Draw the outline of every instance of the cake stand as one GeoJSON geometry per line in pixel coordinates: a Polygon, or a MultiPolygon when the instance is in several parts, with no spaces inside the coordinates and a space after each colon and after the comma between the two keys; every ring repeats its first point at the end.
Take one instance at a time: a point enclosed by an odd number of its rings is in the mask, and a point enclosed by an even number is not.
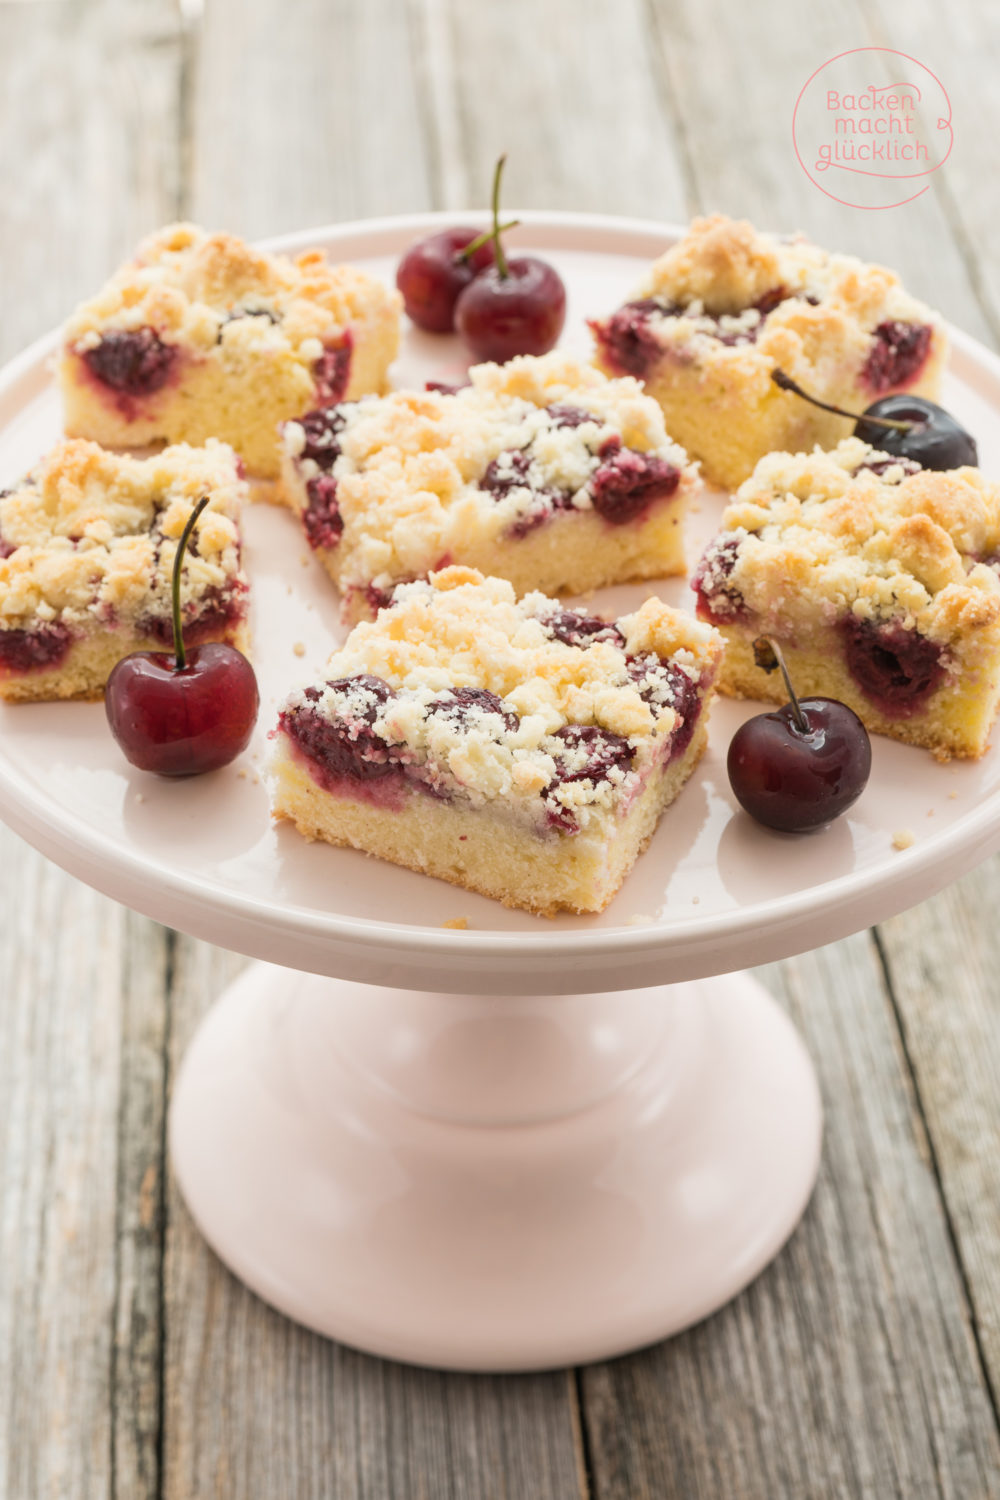
{"type": "MultiPolygon", "coordinates": [[[[871,785],[846,818],[810,837],[783,836],[756,826],[734,806],[724,767],[729,737],[753,706],[718,702],[706,756],[608,912],[544,921],[354,853],[310,844],[270,822],[260,769],[277,702],[294,682],[317,670],[342,636],[332,586],[309,557],[290,513],[259,503],[245,517],[263,711],[254,744],[240,762],[213,775],[173,784],[130,769],[108,735],[101,705],[51,704],[0,709],[0,817],[66,870],[151,918],[258,959],[208,1012],[177,1077],[169,1129],[175,1170],[195,1219],[223,1260],[264,1298],[307,1326],[377,1354],[443,1367],[485,1370],[544,1368],[611,1356],[680,1330],[726,1302],[775,1255],[803,1212],[817,1172],[822,1117],[813,1067],[784,1013],[742,968],[837,939],[927,897],[1000,846],[1000,753],[945,768],[920,751],[878,739],[871,785]]],[[[677,232],[661,226],[589,216],[527,215],[517,238],[556,262],[571,293],[566,347],[586,353],[584,314],[612,308],[677,232]]],[[[59,411],[48,368],[52,338],[32,348],[0,374],[0,485],[26,469],[59,433],[59,411]]],[[[945,401],[979,436],[984,468],[1000,464],[1000,361],[958,334],[945,401]]],[[[333,228],[281,241],[281,249],[317,243],[388,278],[403,248],[444,221],[424,216],[333,228]]],[[[409,333],[396,383],[459,373],[462,354],[451,341],[409,333]]],[[[706,491],[691,526],[691,558],[714,529],[724,497],[706,491]]],[[[633,609],[650,590],[622,587],[599,596],[595,608],[633,609]]],[[[683,581],[657,588],[670,602],[689,602],[683,581]]]]}

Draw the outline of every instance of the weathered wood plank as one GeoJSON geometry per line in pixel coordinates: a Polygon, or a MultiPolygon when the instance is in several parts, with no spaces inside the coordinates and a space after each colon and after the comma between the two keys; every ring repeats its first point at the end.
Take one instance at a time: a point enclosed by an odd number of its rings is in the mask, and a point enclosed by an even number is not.
{"type": "Polygon", "coordinates": [[[952,1223],[994,1395],[1000,1392],[1000,983],[1000,943],[995,922],[1000,893],[1000,864],[994,859],[937,898],[883,925],[880,935],[894,997],[952,1223]]]}
{"type": "Polygon", "coordinates": [[[734,1304],[692,1332],[646,1353],[582,1374],[598,1500],[738,1497],[742,1500],[791,1500],[819,1494],[826,1500],[920,1500],[1000,1496],[1000,1445],[922,1127],[910,1096],[908,1074],[871,940],[866,934],[767,970],[764,976],[788,1005],[820,1070],[828,1119],[821,1179],[806,1218],[779,1259],[734,1304]]]}
{"type": "Polygon", "coordinates": [[[678,148],[668,102],[660,97],[661,81],[646,41],[641,0],[541,0],[511,0],[510,4],[470,6],[458,0],[423,0],[425,73],[432,88],[439,77],[451,80],[435,119],[438,157],[446,164],[447,206],[487,205],[495,158],[508,152],[504,197],[511,206],[629,214],[669,220],[684,220],[689,209],[684,156],[678,148]]]}
{"type": "Polygon", "coordinates": [[[165,948],[163,931],[72,881],[4,831],[0,836],[0,961],[5,978],[0,997],[0,1251],[3,1287],[0,1314],[0,1493],[12,1500],[155,1496],[159,1393],[159,1224],[156,1210],[161,1128],[165,948]]]}
{"type": "MultiPolygon", "coordinates": [[[[170,1194],[165,1293],[167,1316],[164,1495],[171,1500],[207,1500],[211,1496],[267,1500],[316,1494],[336,1500],[411,1500],[418,1496],[482,1500],[531,1495],[532,1500],[569,1500],[579,1493],[575,1425],[569,1377],[557,1374],[516,1378],[453,1377],[382,1362],[315,1336],[270,1310],[227,1272],[201,1239],[172,1186],[170,1194]]],[[[243,962],[233,955],[182,939],[179,943],[172,998],[172,1056],[176,1066],[199,1018],[243,962]]]]}
{"type": "Polygon", "coordinates": [[[429,183],[420,106],[410,56],[412,45],[407,8],[396,0],[368,0],[361,6],[346,0],[252,0],[208,0],[201,29],[192,127],[194,175],[188,202],[198,221],[254,237],[340,220],[419,209],[428,206],[429,183]]]}
{"type": "MultiPolygon", "coordinates": [[[[8,1500],[98,1500],[119,1495],[144,1500],[158,1493],[161,1226],[157,1209],[161,1169],[166,934],[68,878],[4,830],[0,835],[0,1178],[0,1493],[8,1500]]],[[[5,358],[50,326],[106,275],[140,235],[174,213],[177,199],[177,92],[179,60],[172,0],[104,0],[88,7],[58,0],[54,4],[0,7],[0,220],[4,305],[0,353],[5,358]]]]}

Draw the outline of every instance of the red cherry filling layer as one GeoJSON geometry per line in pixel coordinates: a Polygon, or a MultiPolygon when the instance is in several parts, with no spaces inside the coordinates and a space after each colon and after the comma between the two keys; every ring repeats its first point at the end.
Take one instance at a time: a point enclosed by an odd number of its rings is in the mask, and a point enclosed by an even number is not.
{"type": "Polygon", "coordinates": [[[741,544],[739,537],[725,536],[709,544],[693,575],[691,586],[697,595],[697,614],[699,618],[710,622],[747,623],[751,617],[741,594],[730,580],[741,544]]]}
{"type": "Polygon", "coordinates": [[[21,675],[58,666],[69,652],[74,636],[68,627],[60,623],[52,623],[33,629],[14,629],[0,630],[0,669],[4,674],[21,675]]]}
{"type": "Polygon", "coordinates": [[[611,525],[621,525],[636,519],[655,501],[667,498],[675,492],[680,482],[680,470],[662,458],[621,447],[620,439],[616,437],[603,444],[599,454],[603,461],[590,480],[593,508],[611,525]]]}
{"type": "Polygon", "coordinates": [[[872,346],[862,371],[862,379],[873,392],[879,394],[908,385],[918,376],[927,360],[932,338],[931,326],[892,320],[879,324],[874,331],[872,346]]]}
{"type": "MultiPolygon", "coordinates": [[[[245,614],[248,585],[240,581],[224,587],[209,587],[191,607],[192,613],[182,624],[184,647],[193,648],[216,638],[245,614]]],[[[159,616],[149,615],[136,621],[136,633],[147,636],[169,650],[174,644],[173,620],[170,615],[159,616]]]]}
{"type": "Polygon", "coordinates": [[[82,358],[93,375],[111,389],[132,397],[148,396],[162,388],[169,378],[177,354],[176,350],[161,340],[153,328],[147,326],[136,330],[112,330],[104,334],[96,345],[83,351],[82,358]]]}
{"type": "MultiPolygon", "coordinates": [[[[664,302],[654,298],[645,298],[626,303],[603,323],[592,321],[590,325],[606,363],[618,373],[644,377],[666,352],[656,335],[656,325],[661,321],[690,315],[688,307],[681,304],[664,302]]],[[[720,318],[706,313],[693,314],[698,318],[702,334],[727,347],[742,346],[756,342],[767,318],[774,309],[795,295],[815,306],[819,300],[813,296],[790,293],[782,285],[765,293],[747,308],[735,311],[729,316],[738,317],[744,312],[752,310],[759,314],[758,319],[739,329],[724,327],[720,318]]]]}
{"type": "Polygon", "coordinates": [[[339,345],[326,348],[313,367],[317,403],[322,406],[333,405],[343,400],[349,384],[353,341],[349,330],[339,345]]]}
{"type": "Polygon", "coordinates": [[[321,473],[307,481],[307,505],[302,517],[307,539],[312,549],[336,547],[344,528],[344,524],[337,501],[337,482],[331,474],[321,473]]]}
{"type": "Polygon", "coordinates": [[[309,759],[314,778],[323,789],[335,794],[345,780],[360,784],[379,780],[398,773],[401,766],[390,748],[372,729],[379,708],[395,695],[389,684],[374,675],[360,674],[356,677],[334,680],[327,685],[330,690],[344,695],[341,713],[336,723],[309,705],[321,697],[321,689],[313,687],[305,690],[306,703],[294,709],[283,711],[279,720],[280,727],[309,759]]]}
{"type": "Polygon", "coordinates": [[[905,718],[917,713],[945,679],[946,671],[941,648],[926,637],[895,622],[878,625],[849,616],[842,625],[848,669],[860,689],[874,706],[888,717],[905,718]]]}
{"type": "Polygon", "coordinates": [[[311,460],[323,471],[330,472],[341,452],[340,437],[346,423],[346,416],[340,408],[321,408],[310,412],[298,420],[305,433],[304,445],[299,456],[299,461],[311,460]]]}

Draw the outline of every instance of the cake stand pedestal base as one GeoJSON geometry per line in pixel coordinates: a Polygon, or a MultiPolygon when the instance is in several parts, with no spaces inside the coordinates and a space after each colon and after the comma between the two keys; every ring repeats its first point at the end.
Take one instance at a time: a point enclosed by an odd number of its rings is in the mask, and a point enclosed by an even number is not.
{"type": "Polygon", "coordinates": [[[307,1327],[373,1353],[423,1365],[466,1370],[529,1370],[603,1359],[660,1339],[696,1322],[732,1298],[778,1252],[805,1208],[818,1168],[822,1115],[814,1071],[799,1037],[775,1001],[746,973],[628,993],[555,997],[462,997],[383,989],[255,964],[226,991],[198,1030],[178,1076],[169,1124],[174,1167],[191,1212],[218,1255],[261,1297],[307,1327]]]}

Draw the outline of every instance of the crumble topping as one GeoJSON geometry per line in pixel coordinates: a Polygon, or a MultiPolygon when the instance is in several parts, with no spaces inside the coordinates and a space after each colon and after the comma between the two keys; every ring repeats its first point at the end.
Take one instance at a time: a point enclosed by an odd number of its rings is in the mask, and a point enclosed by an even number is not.
{"type": "Polygon", "coordinates": [[[946,646],[970,631],[1000,621],[1000,488],[971,466],[945,472],[919,470],[852,437],[828,453],[817,448],[812,454],[773,453],[762,459],[724,512],[723,528],[708,549],[697,575],[697,587],[710,603],[719,600],[718,620],[723,624],[734,599],[759,617],[761,628],[803,641],[817,624],[825,627],[850,614],[858,621],[898,620],[903,628],[946,646]]]}
{"type": "Polygon", "coordinates": [[[284,425],[284,448],[308,494],[316,545],[344,547],[343,587],[388,586],[401,577],[424,574],[477,541],[525,534],[555,510],[597,510],[612,524],[630,518],[618,495],[630,485],[640,507],[655,490],[694,481],[695,467],[666,433],[661,409],[632,377],[610,380],[592,367],[557,353],[472,368],[471,384],[452,393],[399,391],[384,397],[369,397],[284,425]]]}
{"type": "Polygon", "coordinates": [[[218,346],[233,359],[290,353],[311,368],[323,357],[325,346],[339,343],[351,324],[388,301],[400,306],[398,293],[388,291],[367,274],[349,266],[330,266],[318,249],[290,257],[267,254],[224,232],[210,234],[192,224],[173,224],[143,241],[134,260],[117,271],[97,295],[79,307],[66,327],[66,342],[80,353],[95,349],[107,332],[151,329],[169,345],[182,344],[205,355],[218,346]]]}
{"type": "Polygon", "coordinates": [[[18,485],[0,495],[0,628],[17,628],[57,619],[70,625],[93,617],[109,623],[117,619],[166,618],[170,612],[170,582],[177,542],[196,502],[207,492],[212,499],[195,526],[182,576],[181,596],[186,618],[197,616],[202,600],[217,602],[227,593],[245,593],[248,584],[241,570],[237,517],[247,489],[229,446],[212,439],[202,449],[179,444],[146,459],[115,455],[86,440],[60,442],[18,485]]]}
{"type": "Polygon", "coordinates": [[[693,724],[722,652],[717,632],[651,597],[637,612],[611,624],[565,608],[540,593],[518,600],[510,583],[452,566],[423,581],[400,586],[375,622],[359,624],[327,664],[324,682],[293,692],[284,707],[283,722],[305,710],[338,727],[363,763],[358,773],[366,779],[399,765],[442,796],[458,791],[477,802],[500,797],[536,808],[540,816],[567,832],[585,826],[592,810],[608,809],[637,789],[659,756],[670,751],[672,738],[693,724]],[[567,642],[572,618],[582,623],[581,645],[567,642]]]}
{"type": "MultiPolygon", "coordinates": [[[[830,253],[800,235],[783,238],[758,231],[749,223],[717,215],[695,219],[687,234],[654,263],[627,308],[634,308],[639,325],[632,334],[639,340],[645,361],[671,350],[680,360],[724,361],[755,387],[758,397],[767,394],[770,370],[776,364],[798,379],[817,371],[832,378],[845,359],[863,370],[873,355],[872,335],[883,329],[893,352],[903,334],[894,332],[917,325],[927,329],[923,351],[925,356],[933,333],[943,337],[942,321],[932,310],[906,292],[894,272],[848,255],[830,253]]],[[[883,389],[890,373],[880,366],[870,372],[873,389],[883,389]]],[[[599,342],[604,324],[595,324],[599,342]]]]}

